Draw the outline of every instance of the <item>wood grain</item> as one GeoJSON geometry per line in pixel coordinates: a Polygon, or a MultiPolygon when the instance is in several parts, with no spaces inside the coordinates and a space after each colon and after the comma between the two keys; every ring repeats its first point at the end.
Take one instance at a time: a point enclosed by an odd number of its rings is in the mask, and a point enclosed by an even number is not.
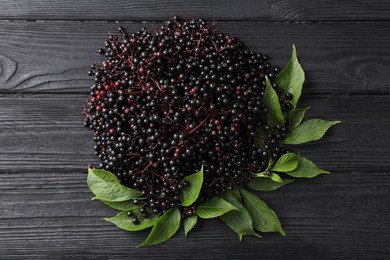
{"type": "Polygon", "coordinates": [[[390,181],[388,172],[364,174],[360,173],[345,173],[340,170],[329,176],[322,176],[312,180],[301,180],[276,192],[260,194],[262,198],[277,212],[284,225],[287,236],[283,238],[275,234],[266,234],[263,239],[245,238],[244,242],[238,244],[238,237],[218,220],[202,222],[191,232],[189,239],[185,239],[182,230],[170,241],[158,247],[136,250],[131,249],[147,237],[147,232],[127,233],[102,220],[103,217],[113,216],[117,213],[97,201],[88,200],[93,196],[86,186],[86,176],[78,172],[64,171],[60,169],[52,172],[42,172],[38,171],[16,174],[0,174],[0,198],[2,202],[0,221],[0,250],[2,254],[0,258],[28,256],[28,258],[56,258],[60,256],[84,258],[112,259],[134,257],[138,259],[152,259],[159,257],[166,259],[182,259],[184,255],[191,259],[249,259],[258,259],[259,255],[266,259],[282,259],[290,255],[302,259],[311,259],[315,257],[323,259],[338,259],[347,255],[349,259],[363,259],[369,255],[373,260],[388,256],[387,242],[390,237],[386,229],[389,223],[388,218],[383,214],[390,211],[390,181]]]}
{"type": "Polygon", "coordinates": [[[161,1],[155,0],[132,1],[72,0],[0,0],[0,259],[256,259],[390,259],[390,220],[390,134],[390,84],[390,2],[383,0],[349,0],[343,1],[327,0],[225,1],[207,0],[190,1],[180,0],[161,1]],[[243,242],[219,220],[201,221],[186,240],[181,230],[174,238],[161,246],[142,249],[132,249],[146,238],[147,232],[128,233],[101,219],[117,213],[99,202],[89,200],[92,196],[86,185],[86,167],[88,163],[96,163],[91,134],[82,125],[82,108],[93,80],[86,75],[90,64],[100,60],[96,50],[103,46],[108,31],[116,32],[120,23],[131,33],[143,27],[158,28],[163,21],[175,15],[216,20],[220,31],[239,37],[253,50],[264,52],[272,57],[271,63],[282,67],[288,61],[293,43],[297,46],[300,60],[304,67],[307,79],[301,105],[312,106],[308,116],[342,121],[320,142],[293,148],[333,173],[310,180],[300,180],[275,192],[260,195],[277,212],[288,235],[266,234],[263,239],[245,238],[243,242]]]}
{"type": "Polygon", "coordinates": [[[214,0],[202,0],[194,1],[178,0],[160,1],[156,0],[128,1],[123,0],[113,1],[92,0],[88,1],[72,0],[65,1],[55,0],[15,0],[11,1],[0,0],[0,19],[16,19],[39,20],[43,19],[54,20],[130,20],[164,20],[175,15],[189,17],[224,20],[300,21],[364,21],[389,20],[390,4],[387,0],[375,0],[371,1],[357,0],[338,1],[332,0],[317,0],[311,1],[299,0],[295,1],[285,0],[270,1],[244,0],[239,1],[229,0],[220,1],[214,0]]]}
{"type": "MultiPolygon", "coordinates": [[[[352,23],[341,27],[337,24],[274,24],[252,23],[227,23],[221,22],[219,26],[221,32],[229,33],[241,38],[250,48],[266,53],[272,57],[272,63],[283,67],[287,62],[291,54],[291,46],[294,42],[298,49],[299,56],[307,75],[306,94],[317,93],[358,94],[380,93],[385,94],[390,94],[390,76],[388,72],[390,68],[390,33],[390,24],[352,23]]],[[[0,22],[0,89],[0,93],[87,93],[93,80],[87,76],[89,66],[100,59],[97,50],[107,37],[107,31],[117,31],[118,24],[110,23],[83,23],[71,22],[67,23],[49,22],[40,23],[30,22],[0,22]]],[[[144,26],[150,27],[159,25],[153,24],[130,23],[124,25],[129,32],[135,31],[144,26]]]]}
{"type": "MultiPolygon", "coordinates": [[[[42,171],[49,172],[61,169],[84,171],[88,163],[96,162],[92,147],[93,147],[92,136],[82,125],[83,118],[81,114],[85,98],[70,95],[62,96],[30,96],[23,98],[0,98],[0,122],[1,126],[0,137],[1,146],[0,155],[0,173],[13,173],[42,171]]],[[[315,144],[302,145],[299,149],[295,149],[315,161],[321,166],[331,171],[348,171],[369,173],[374,172],[385,172],[390,166],[390,154],[388,129],[390,125],[390,119],[387,115],[390,101],[390,96],[340,96],[336,97],[320,95],[302,99],[302,105],[313,106],[313,110],[308,112],[308,117],[319,117],[331,120],[340,120],[344,122],[331,130],[329,135],[320,143],[321,149],[315,144]]]]}

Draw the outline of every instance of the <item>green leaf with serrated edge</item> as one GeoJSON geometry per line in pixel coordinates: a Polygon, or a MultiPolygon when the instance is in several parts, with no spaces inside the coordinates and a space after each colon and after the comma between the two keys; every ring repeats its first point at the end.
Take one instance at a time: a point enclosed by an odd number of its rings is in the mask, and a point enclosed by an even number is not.
{"type": "Polygon", "coordinates": [[[156,221],[157,221],[158,217],[154,215],[147,218],[142,219],[139,224],[135,224],[132,222],[132,218],[127,215],[127,211],[123,211],[113,217],[103,219],[114,224],[118,227],[124,230],[129,231],[138,231],[146,229],[154,225],[155,225],[156,221]]]}
{"type": "Polygon", "coordinates": [[[194,174],[185,177],[182,182],[188,181],[189,185],[189,186],[182,189],[180,195],[180,199],[182,207],[183,206],[189,206],[194,203],[197,199],[201,190],[201,189],[203,182],[203,165],[201,169],[201,170],[194,174]]]}
{"type": "Polygon", "coordinates": [[[197,215],[202,218],[206,219],[218,217],[232,210],[238,210],[238,208],[233,205],[225,200],[221,198],[217,197],[212,197],[209,201],[200,203],[196,211],[197,215]]]}
{"type": "Polygon", "coordinates": [[[188,232],[193,229],[194,225],[195,226],[197,222],[197,215],[192,215],[194,216],[184,218],[183,223],[185,235],[187,237],[188,232]]]}
{"type": "Polygon", "coordinates": [[[159,218],[158,218],[149,235],[147,239],[141,244],[138,247],[150,246],[160,244],[166,241],[172,237],[176,233],[180,226],[181,215],[179,209],[175,209],[171,208],[166,212],[159,218]]]}
{"type": "Polygon", "coordinates": [[[263,98],[263,101],[265,105],[268,110],[267,116],[267,120],[268,124],[272,127],[275,127],[277,123],[278,124],[284,125],[284,116],[279,102],[279,98],[277,94],[273,88],[267,76],[266,78],[266,86],[263,98]]]}
{"type": "Polygon", "coordinates": [[[87,180],[90,190],[99,198],[103,200],[113,202],[124,201],[132,199],[140,196],[141,192],[124,186],[119,183],[115,175],[108,171],[100,169],[93,168],[89,168],[87,180]]]}
{"type": "Polygon", "coordinates": [[[296,108],[291,111],[290,110],[289,117],[289,126],[290,130],[291,130],[298,126],[302,121],[304,117],[307,110],[311,108],[309,107],[305,107],[307,108],[296,108]]]}
{"type": "Polygon", "coordinates": [[[312,178],[320,174],[329,174],[329,172],[318,167],[311,161],[300,155],[299,154],[298,164],[297,168],[295,170],[287,172],[285,173],[293,177],[300,178],[312,178]]]}
{"type": "Polygon", "coordinates": [[[135,205],[132,200],[123,201],[115,202],[106,201],[97,197],[93,197],[92,200],[99,200],[105,204],[111,207],[111,208],[123,211],[128,210],[126,211],[132,210],[136,210],[141,208],[143,206],[139,205],[135,205]]]}
{"type": "MultiPolygon", "coordinates": [[[[239,237],[240,241],[242,241],[243,235],[254,235],[254,229],[253,231],[252,221],[251,217],[248,212],[245,208],[241,203],[240,199],[237,198],[233,191],[227,191],[222,194],[224,199],[239,209],[238,211],[231,211],[226,213],[220,217],[225,223],[229,227],[235,232],[236,232],[239,237]]],[[[235,189],[238,193],[239,197],[240,196],[239,192],[236,187],[235,189]]]]}
{"type": "Polygon", "coordinates": [[[275,81],[279,87],[283,89],[287,92],[293,95],[291,102],[295,108],[301,95],[303,84],[305,79],[305,75],[303,70],[301,66],[298,61],[296,49],[293,44],[293,49],[292,56],[290,60],[284,69],[276,76],[275,81]]]}
{"type": "Polygon", "coordinates": [[[307,121],[306,121],[301,124],[292,130],[284,140],[283,143],[286,144],[300,144],[318,140],[323,137],[327,130],[332,126],[337,124],[342,121],[330,121],[319,119],[312,119],[307,121]]]}
{"type": "Polygon", "coordinates": [[[271,169],[271,171],[281,172],[290,171],[294,170],[297,166],[298,164],[298,157],[296,154],[290,153],[286,153],[278,159],[278,160],[275,164],[271,169]]]}
{"type": "Polygon", "coordinates": [[[241,188],[238,190],[240,190],[244,206],[248,211],[252,219],[254,228],[262,232],[279,232],[282,236],[286,235],[282,228],[279,220],[274,211],[267,206],[263,201],[254,194],[241,188]]]}
{"type": "Polygon", "coordinates": [[[260,172],[262,173],[258,173],[252,176],[255,177],[264,178],[268,178],[274,181],[279,183],[283,183],[282,179],[281,178],[277,173],[273,172],[272,171],[270,175],[268,175],[264,172],[260,172]]]}
{"type": "Polygon", "coordinates": [[[282,183],[279,183],[272,180],[268,178],[253,178],[252,180],[247,183],[247,186],[252,189],[258,191],[267,192],[276,190],[284,186],[293,182],[294,182],[294,179],[282,179],[282,183]]]}

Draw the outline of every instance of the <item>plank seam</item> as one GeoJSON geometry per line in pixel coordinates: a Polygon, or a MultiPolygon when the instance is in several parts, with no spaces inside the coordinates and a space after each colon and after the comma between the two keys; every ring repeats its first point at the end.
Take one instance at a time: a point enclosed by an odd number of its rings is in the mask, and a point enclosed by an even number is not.
{"type": "MultiPolygon", "coordinates": [[[[0,90],[0,98],[5,98],[10,97],[15,98],[34,97],[34,95],[56,96],[61,95],[82,95],[86,97],[88,96],[89,92],[81,91],[68,91],[64,92],[58,91],[60,92],[46,91],[8,91],[0,90]]],[[[334,97],[353,96],[390,96],[390,92],[372,91],[374,92],[362,91],[353,91],[349,92],[342,93],[330,92],[325,92],[307,93],[303,96],[318,96],[325,97],[330,96],[334,97]]]]}
{"type": "MultiPolygon", "coordinates": [[[[263,23],[267,24],[274,23],[301,24],[337,24],[342,23],[349,24],[364,23],[368,24],[375,23],[390,23],[390,19],[374,20],[281,20],[277,19],[267,20],[245,19],[203,19],[206,21],[214,21],[218,23],[263,23]]],[[[169,20],[168,16],[166,19],[155,19],[151,20],[147,19],[136,19],[132,20],[118,19],[97,20],[79,19],[24,19],[4,18],[0,19],[0,22],[21,22],[42,23],[46,22],[55,23],[99,23],[103,24],[116,23],[128,23],[126,24],[135,23],[159,23],[169,20]]]]}

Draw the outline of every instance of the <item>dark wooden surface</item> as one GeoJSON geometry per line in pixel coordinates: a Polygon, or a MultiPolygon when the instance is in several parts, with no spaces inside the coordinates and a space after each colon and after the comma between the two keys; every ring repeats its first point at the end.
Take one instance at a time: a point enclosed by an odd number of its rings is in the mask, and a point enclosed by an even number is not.
{"type": "Polygon", "coordinates": [[[385,0],[365,1],[308,1],[298,0],[260,1],[256,0],[234,1],[159,1],[155,0],[133,1],[57,1],[41,0],[10,1],[0,0],[0,259],[390,259],[390,253],[390,55],[390,2],[385,0]],[[267,233],[263,239],[247,238],[240,244],[235,234],[217,220],[200,223],[186,240],[181,231],[170,241],[158,247],[134,249],[146,236],[147,232],[129,233],[120,230],[101,219],[116,213],[98,202],[90,201],[91,195],[86,186],[86,165],[95,161],[91,136],[82,126],[81,111],[92,80],[85,74],[90,64],[99,59],[95,51],[102,46],[108,31],[117,31],[118,21],[131,32],[145,26],[159,26],[160,22],[175,14],[216,20],[221,31],[238,36],[252,48],[270,54],[273,64],[284,65],[290,56],[292,43],[296,44],[300,58],[307,75],[302,104],[313,106],[308,116],[342,120],[322,142],[296,148],[333,174],[310,180],[301,180],[276,192],[262,194],[262,198],[278,213],[284,225],[287,237],[267,233]]]}

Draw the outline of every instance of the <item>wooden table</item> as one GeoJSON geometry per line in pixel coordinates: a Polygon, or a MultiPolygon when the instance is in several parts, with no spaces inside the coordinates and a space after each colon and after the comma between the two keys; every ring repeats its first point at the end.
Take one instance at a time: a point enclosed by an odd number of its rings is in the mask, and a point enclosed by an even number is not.
{"type": "Polygon", "coordinates": [[[223,259],[390,259],[390,253],[390,95],[390,2],[385,0],[313,1],[293,0],[261,1],[257,0],[195,1],[120,0],[116,1],[44,0],[7,1],[0,0],[0,259],[223,259]],[[126,233],[101,219],[116,213],[98,202],[90,201],[91,195],[86,185],[86,164],[96,162],[91,135],[82,125],[83,117],[81,113],[93,80],[86,75],[90,64],[98,60],[97,49],[103,46],[108,31],[116,32],[120,23],[130,32],[145,26],[151,28],[174,15],[215,19],[221,31],[240,37],[252,49],[266,53],[272,58],[272,63],[284,66],[290,57],[292,43],[296,44],[301,62],[307,75],[302,104],[312,106],[309,116],[343,121],[322,142],[295,148],[332,173],[312,180],[301,180],[276,192],[261,194],[262,198],[278,213],[284,225],[287,237],[269,233],[261,239],[247,237],[240,244],[236,236],[219,220],[201,222],[187,240],[180,231],[172,240],[158,247],[134,249],[148,233],[126,233]]]}

